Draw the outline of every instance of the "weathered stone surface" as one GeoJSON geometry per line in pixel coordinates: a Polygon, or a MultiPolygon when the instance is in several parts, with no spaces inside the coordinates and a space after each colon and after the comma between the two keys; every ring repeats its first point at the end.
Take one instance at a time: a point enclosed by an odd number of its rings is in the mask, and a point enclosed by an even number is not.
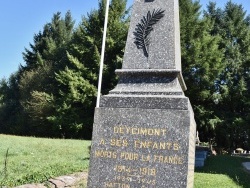
{"type": "Polygon", "coordinates": [[[110,91],[110,94],[123,94],[146,95],[183,95],[183,91],[186,91],[186,86],[180,73],[181,72],[177,70],[163,69],[123,69],[119,70],[119,69],[115,71],[119,77],[119,81],[117,85],[114,89],[110,91]]]}
{"type": "Polygon", "coordinates": [[[142,95],[122,95],[124,96],[118,95],[108,95],[102,97],[100,103],[100,107],[104,107],[123,108],[143,108],[148,109],[146,108],[153,109],[171,109],[188,110],[189,106],[188,98],[183,96],[170,96],[172,97],[149,95],[146,96],[142,95]]]}

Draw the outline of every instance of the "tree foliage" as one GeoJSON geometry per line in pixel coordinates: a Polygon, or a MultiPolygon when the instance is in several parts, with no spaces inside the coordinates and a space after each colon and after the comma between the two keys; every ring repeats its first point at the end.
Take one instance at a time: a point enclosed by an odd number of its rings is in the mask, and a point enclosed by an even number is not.
{"type": "Polygon", "coordinates": [[[211,35],[210,33],[213,28],[213,21],[208,18],[201,18],[200,7],[201,7],[197,1],[193,2],[190,0],[180,0],[180,12],[181,38],[182,56],[183,76],[188,88],[186,94],[190,99],[195,112],[196,120],[201,139],[210,139],[214,137],[213,130],[220,121],[214,111],[215,106],[214,104],[217,99],[217,88],[218,76],[223,69],[222,63],[223,55],[223,50],[219,50],[219,42],[221,39],[219,35],[211,35]]]}
{"type": "Polygon", "coordinates": [[[215,3],[211,3],[208,5],[208,9],[204,16],[214,21],[214,27],[210,34],[222,36],[219,45],[219,50],[223,51],[224,55],[222,63],[223,65],[223,70],[219,76],[217,84],[218,91],[217,92],[219,97],[218,100],[219,104],[217,109],[217,113],[221,120],[220,126],[216,130],[216,138],[218,144],[233,148],[238,147],[249,147],[250,140],[249,139],[250,127],[249,114],[250,110],[249,101],[249,79],[250,57],[250,35],[249,18],[246,17],[246,13],[242,6],[229,1],[225,6],[224,10],[217,8],[215,3]]]}
{"type": "MultiPolygon", "coordinates": [[[[91,12],[86,16],[78,26],[74,28],[74,22],[69,11],[63,18],[60,13],[54,14],[50,23],[45,24],[42,31],[34,35],[33,43],[27,48],[23,54],[26,65],[21,66],[15,77],[15,87],[10,84],[5,80],[2,81],[0,87],[0,94],[1,109],[7,117],[9,113],[7,106],[14,113],[20,110],[22,119],[26,122],[19,122],[17,126],[25,129],[24,134],[30,135],[52,137],[76,138],[80,137],[87,138],[91,138],[91,132],[93,121],[93,117],[97,91],[97,80],[99,72],[99,65],[104,22],[105,8],[106,1],[100,0],[98,9],[91,12]],[[12,93],[9,90],[15,91],[18,97],[9,97],[5,92],[12,93]],[[10,105],[12,100],[18,104],[10,105]]],[[[106,47],[103,91],[103,93],[107,93],[116,83],[115,69],[120,68],[128,27],[128,12],[126,9],[126,0],[112,0],[110,5],[109,24],[106,47]]],[[[0,126],[0,132],[9,132],[14,126],[3,118],[3,125],[0,126]]],[[[16,134],[21,134],[14,131],[12,132],[16,134]]]]}
{"type": "MultiPolygon", "coordinates": [[[[0,133],[51,137],[78,138],[91,138],[94,111],[96,99],[98,77],[106,0],[99,0],[98,10],[93,10],[81,20],[78,26],[74,26],[74,22],[69,11],[63,18],[60,13],[54,14],[50,22],[44,25],[43,30],[34,35],[33,41],[23,54],[26,65],[20,66],[19,70],[8,79],[1,79],[0,84],[0,133]]],[[[249,149],[250,140],[249,136],[250,132],[250,77],[249,73],[250,61],[250,16],[247,16],[242,6],[229,1],[224,8],[217,8],[215,3],[210,3],[205,12],[201,14],[201,6],[198,1],[186,0],[180,0],[180,15],[183,76],[188,88],[185,94],[189,97],[193,107],[201,141],[209,141],[214,138],[218,146],[229,148],[242,147],[249,149]]],[[[102,94],[107,94],[116,84],[117,78],[113,71],[121,67],[122,60],[129,23],[129,10],[126,10],[126,0],[112,0],[110,6],[102,89],[102,94]]]]}
{"type": "MultiPolygon", "coordinates": [[[[94,10],[86,17],[84,17],[78,28],[74,31],[67,53],[67,58],[68,62],[64,69],[56,73],[56,79],[58,88],[59,88],[56,101],[56,114],[49,118],[55,125],[60,125],[60,127],[66,137],[73,136],[75,137],[83,135],[87,138],[91,137],[90,133],[92,128],[94,109],[96,101],[97,87],[97,80],[99,72],[100,54],[101,50],[105,10],[105,1],[100,1],[98,10],[94,10]],[[73,129],[73,131],[69,130],[68,128],[73,129]]],[[[121,61],[123,54],[128,27],[128,19],[125,0],[113,0],[110,5],[109,22],[105,57],[104,64],[102,92],[107,93],[116,83],[116,78],[114,71],[121,66],[121,61]]]]}

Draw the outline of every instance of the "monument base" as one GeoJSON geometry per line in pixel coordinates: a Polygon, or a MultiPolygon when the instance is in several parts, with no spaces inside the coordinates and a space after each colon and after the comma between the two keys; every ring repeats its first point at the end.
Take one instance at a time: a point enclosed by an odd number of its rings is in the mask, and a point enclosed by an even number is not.
{"type": "Polygon", "coordinates": [[[130,21],[130,26],[127,39],[123,61],[122,69],[115,70],[119,78],[118,83],[114,89],[109,92],[109,95],[101,97],[100,107],[96,109],[95,114],[88,184],[88,188],[192,188],[194,177],[195,138],[196,126],[192,109],[188,98],[184,96],[184,91],[187,89],[181,73],[181,58],[180,43],[179,20],[179,7],[178,0],[136,0],[134,3],[130,21]]]}
{"type": "Polygon", "coordinates": [[[142,96],[137,98],[137,103],[128,103],[130,104],[139,104],[133,107],[126,107],[122,106],[110,107],[116,104],[126,104],[126,102],[121,102],[121,100],[130,100],[135,98],[124,97],[104,96],[101,103],[103,107],[96,108],[95,114],[91,153],[90,167],[88,183],[88,188],[180,188],[193,187],[196,124],[195,124],[192,110],[187,97],[179,97],[172,99],[166,97],[158,98],[155,96],[151,98],[152,105],[157,100],[163,105],[154,105],[163,107],[159,109],[153,108],[144,101],[142,96]],[[109,97],[112,98],[113,104],[109,105],[109,97]],[[160,102],[167,99],[168,105],[160,102]],[[176,103],[177,100],[181,101],[179,107],[176,103]],[[175,104],[174,108],[167,108],[174,105],[168,103],[175,104]],[[114,101],[121,99],[119,103],[114,101]]]}

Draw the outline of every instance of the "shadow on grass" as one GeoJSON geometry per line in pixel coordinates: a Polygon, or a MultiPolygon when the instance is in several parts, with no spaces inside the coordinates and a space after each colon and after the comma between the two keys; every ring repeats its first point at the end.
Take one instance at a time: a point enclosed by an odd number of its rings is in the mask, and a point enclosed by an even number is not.
{"type": "Polygon", "coordinates": [[[223,174],[228,176],[236,183],[244,188],[249,188],[250,186],[250,172],[247,171],[242,165],[243,162],[250,162],[250,158],[239,157],[235,157],[226,155],[222,155],[218,156],[214,156],[210,157],[206,160],[205,165],[203,168],[198,168],[194,170],[197,172],[203,173],[218,174],[223,174]]]}

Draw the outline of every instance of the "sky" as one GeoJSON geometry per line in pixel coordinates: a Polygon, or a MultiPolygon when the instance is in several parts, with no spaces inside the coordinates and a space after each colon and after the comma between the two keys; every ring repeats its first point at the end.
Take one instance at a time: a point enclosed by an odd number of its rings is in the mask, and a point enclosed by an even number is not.
{"type": "MultiPolygon", "coordinates": [[[[25,65],[25,63],[23,60],[22,54],[25,48],[29,48],[29,43],[33,43],[33,39],[34,35],[43,30],[43,26],[51,21],[52,15],[60,11],[63,17],[67,11],[70,10],[76,25],[80,23],[82,17],[87,15],[90,11],[98,7],[98,0],[0,0],[0,70],[0,80],[3,78],[8,78],[10,74],[16,72],[20,64],[25,65]]],[[[242,4],[247,13],[250,14],[250,0],[231,0],[235,3],[242,4]]],[[[219,1],[212,0],[217,3],[218,7],[224,7],[224,6],[228,0],[217,0],[219,1]]],[[[210,0],[200,0],[200,2],[203,6],[204,9],[210,0]]],[[[134,0],[127,0],[128,6],[132,5],[134,0]]]]}

